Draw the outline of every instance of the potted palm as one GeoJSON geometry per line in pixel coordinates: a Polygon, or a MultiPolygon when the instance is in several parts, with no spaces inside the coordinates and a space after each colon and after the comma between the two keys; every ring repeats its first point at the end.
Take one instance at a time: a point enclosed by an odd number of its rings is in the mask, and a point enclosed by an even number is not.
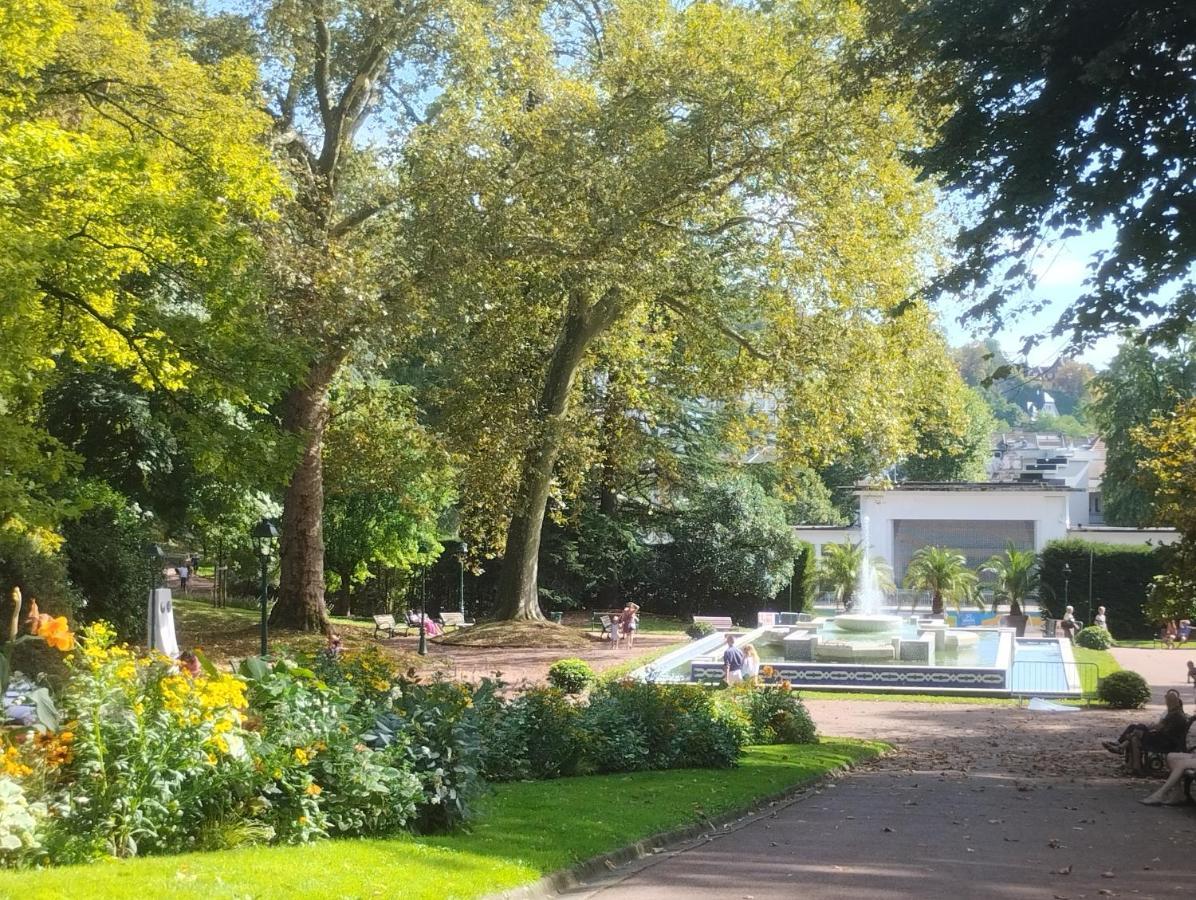
{"type": "Polygon", "coordinates": [[[995,580],[994,587],[993,612],[997,613],[1000,602],[1008,602],[1010,611],[1006,619],[1010,627],[1016,628],[1019,636],[1024,635],[1028,617],[1024,614],[1021,603],[1038,592],[1040,582],[1037,554],[1030,550],[1020,550],[1010,543],[1003,554],[994,555],[983,566],[980,572],[993,576],[995,580]]]}
{"type": "Polygon", "coordinates": [[[932,616],[943,616],[946,601],[952,602],[958,609],[963,602],[983,603],[979,598],[977,575],[968,567],[965,556],[957,551],[942,547],[926,546],[918,550],[912,558],[906,573],[905,585],[908,589],[928,591],[932,596],[932,616]]]}

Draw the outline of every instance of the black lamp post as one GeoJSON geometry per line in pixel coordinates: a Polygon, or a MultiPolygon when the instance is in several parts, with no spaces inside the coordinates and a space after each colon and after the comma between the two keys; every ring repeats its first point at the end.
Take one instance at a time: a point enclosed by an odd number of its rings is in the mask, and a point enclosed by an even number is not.
{"type": "Polygon", "coordinates": [[[459,611],[464,621],[465,610],[464,587],[464,563],[466,555],[468,551],[468,544],[463,540],[459,542],[459,551],[458,555],[459,565],[459,611]]]}
{"type": "Polygon", "coordinates": [[[1065,611],[1066,613],[1066,608],[1069,604],[1069,581],[1071,573],[1071,568],[1069,564],[1065,562],[1062,567],[1062,573],[1064,577],[1065,585],[1065,611]]]}
{"type": "Polygon", "coordinates": [[[149,561],[150,569],[150,585],[148,635],[147,645],[149,650],[153,650],[157,639],[156,634],[158,599],[156,595],[156,589],[161,585],[164,553],[160,545],[153,543],[148,543],[143,546],[143,551],[149,561]]]}
{"type": "MultiPolygon", "coordinates": [[[[423,656],[427,655],[426,614],[426,584],[427,562],[423,561],[420,569],[421,577],[419,637],[417,651],[419,655],[423,656]]],[[[427,548],[421,543],[419,551],[422,558],[427,552],[427,548]]]]}
{"type": "Polygon", "coordinates": [[[279,537],[279,530],[271,520],[264,518],[253,528],[252,534],[258,549],[260,568],[260,605],[261,609],[260,630],[260,655],[264,658],[267,654],[268,627],[267,623],[268,605],[268,574],[273,542],[279,537]]]}
{"type": "Polygon", "coordinates": [[[153,543],[146,543],[143,548],[143,552],[149,561],[151,579],[151,591],[161,585],[162,573],[163,566],[162,565],[165,554],[160,545],[153,543]]]}

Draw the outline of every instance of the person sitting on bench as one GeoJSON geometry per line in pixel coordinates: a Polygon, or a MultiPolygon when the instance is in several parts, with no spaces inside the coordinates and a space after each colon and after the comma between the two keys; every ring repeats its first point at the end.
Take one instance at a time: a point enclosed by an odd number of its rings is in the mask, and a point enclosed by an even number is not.
{"type": "Polygon", "coordinates": [[[1127,763],[1135,774],[1142,774],[1142,753],[1147,752],[1164,754],[1183,751],[1189,724],[1179,692],[1173,689],[1165,695],[1167,712],[1156,725],[1138,723],[1128,726],[1116,741],[1105,741],[1101,744],[1112,753],[1125,755],[1127,763]]]}
{"type": "Polygon", "coordinates": [[[1166,760],[1170,771],[1166,782],[1157,790],[1147,797],[1140,800],[1143,805],[1163,805],[1180,804],[1186,802],[1182,790],[1177,790],[1180,781],[1188,770],[1196,769],[1196,752],[1176,752],[1167,755],[1166,760]]]}

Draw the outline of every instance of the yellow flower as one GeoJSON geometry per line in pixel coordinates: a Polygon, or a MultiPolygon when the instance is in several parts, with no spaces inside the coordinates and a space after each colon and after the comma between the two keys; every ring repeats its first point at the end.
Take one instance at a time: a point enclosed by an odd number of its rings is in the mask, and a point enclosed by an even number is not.
{"type": "Polygon", "coordinates": [[[21,761],[17,747],[9,746],[0,758],[0,766],[7,775],[14,777],[20,777],[28,775],[32,773],[32,769],[21,761]]]}
{"type": "Polygon", "coordinates": [[[302,826],[306,825],[309,819],[305,816],[301,816],[296,819],[298,825],[302,826]]]}
{"type": "Polygon", "coordinates": [[[294,749],[294,755],[297,761],[301,764],[307,764],[310,759],[310,755],[306,749],[300,747],[294,749]]]}
{"type": "Polygon", "coordinates": [[[314,796],[319,796],[322,792],[322,788],[318,784],[312,783],[306,787],[305,792],[307,795],[314,796]]]}
{"type": "Polygon", "coordinates": [[[380,691],[388,691],[390,686],[386,680],[377,679],[371,683],[375,690],[380,691]]]}
{"type": "Polygon", "coordinates": [[[206,758],[208,764],[214,766],[217,762],[217,758],[212,754],[208,754],[206,758]]]}

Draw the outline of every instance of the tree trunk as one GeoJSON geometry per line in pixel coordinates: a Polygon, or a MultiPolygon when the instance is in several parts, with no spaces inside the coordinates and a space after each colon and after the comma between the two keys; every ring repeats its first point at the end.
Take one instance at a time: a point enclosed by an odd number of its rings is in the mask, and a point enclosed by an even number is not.
{"type": "MultiPolygon", "coordinates": [[[[615,433],[616,417],[621,413],[614,399],[614,388],[615,377],[612,372],[607,389],[610,393],[605,408],[605,422],[606,446],[603,458],[599,491],[599,511],[609,519],[614,520],[618,513],[618,498],[616,480],[617,471],[614,448],[617,437],[615,433]]],[[[618,608],[621,604],[621,594],[618,573],[614,571],[609,573],[608,580],[599,587],[597,598],[600,608],[610,610],[618,608]]]]}
{"type": "Polygon", "coordinates": [[[324,596],[324,547],[322,535],[323,491],[322,444],[328,421],[327,391],[343,359],[342,355],[334,354],[317,361],[312,367],[304,383],[293,388],[285,398],[284,429],[302,440],[302,454],[286,490],[282,515],[279,595],[270,617],[271,625],[307,631],[328,631],[329,625],[324,596]]]}
{"type": "Polygon", "coordinates": [[[942,616],[944,613],[944,604],[942,594],[937,590],[933,593],[931,616],[942,616]]]}
{"type": "Polygon", "coordinates": [[[573,380],[586,350],[596,336],[612,323],[617,313],[617,295],[612,289],[593,308],[585,309],[578,297],[572,299],[553,350],[537,408],[537,420],[532,424],[534,434],[523,456],[520,481],[507,534],[505,555],[497,587],[497,618],[516,620],[540,620],[544,618],[538,602],[538,556],[551,479],[563,439],[563,420],[567,410],[573,380]]]}

